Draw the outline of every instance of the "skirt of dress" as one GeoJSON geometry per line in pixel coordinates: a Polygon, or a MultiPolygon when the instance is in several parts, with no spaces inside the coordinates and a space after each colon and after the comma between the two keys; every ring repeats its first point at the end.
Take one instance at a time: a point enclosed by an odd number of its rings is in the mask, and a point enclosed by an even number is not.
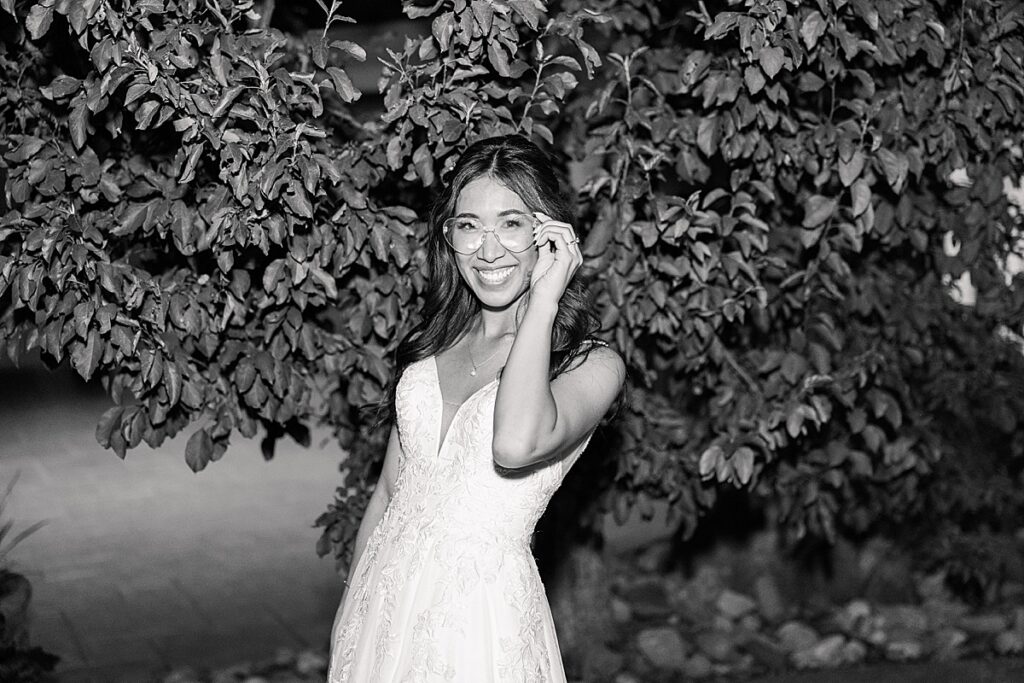
{"type": "Polygon", "coordinates": [[[532,555],[526,545],[460,541],[442,543],[393,537],[389,539],[372,539],[352,576],[352,584],[334,628],[329,683],[409,683],[451,681],[462,683],[564,683],[565,677],[550,608],[532,555]]]}

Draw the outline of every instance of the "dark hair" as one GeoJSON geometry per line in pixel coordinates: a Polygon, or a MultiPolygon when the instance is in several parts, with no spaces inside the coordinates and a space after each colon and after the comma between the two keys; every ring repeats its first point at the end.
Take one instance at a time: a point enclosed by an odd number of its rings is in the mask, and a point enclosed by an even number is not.
{"type": "MultiPolygon", "coordinates": [[[[448,349],[465,335],[480,310],[480,304],[458,271],[451,248],[444,239],[442,227],[444,220],[453,215],[459,194],[466,185],[477,178],[491,177],[517,194],[531,210],[541,211],[556,220],[574,224],[574,204],[552,158],[525,137],[509,135],[478,140],[467,148],[454,167],[450,179],[438,196],[430,211],[427,241],[428,284],[419,321],[397,346],[394,371],[386,391],[377,409],[377,427],[382,426],[393,418],[395,390],[402,373],[410,364],[448,349]]],[[[578,270],[569,283],[559,303],[552,334],[551,374],[553,378],[584,358],[592,346],[591,337],[599,326],[584,276],[578,270]]]]}

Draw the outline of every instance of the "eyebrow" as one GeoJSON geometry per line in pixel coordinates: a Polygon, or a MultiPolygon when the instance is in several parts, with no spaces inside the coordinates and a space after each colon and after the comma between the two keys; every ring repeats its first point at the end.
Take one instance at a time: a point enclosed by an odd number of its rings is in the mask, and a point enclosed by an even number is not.
{"type": "MultiPolygon", "coordinates": [[[[507,209],[498,213],[498,216],[501,217],[509,215],[520,214],[529,215],[529,212],[527,211],[516,209],[507,209]]],[[[469,212],[463,212],[455,215],[458,217],[468,217],[479,218],[479,215],[469,212]]]]}

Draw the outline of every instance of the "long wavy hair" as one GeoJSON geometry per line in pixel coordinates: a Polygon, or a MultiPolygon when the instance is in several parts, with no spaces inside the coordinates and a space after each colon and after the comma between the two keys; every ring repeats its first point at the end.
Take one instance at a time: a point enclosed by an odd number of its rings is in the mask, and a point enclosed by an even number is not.
{"type": "MultiPolygon", "coordinates": [[[[397,347],[394,371],[386,391],[376,411],[376,426],[383,426],[393,420],[395,393],[398,380],[409,365],[450,348],[468,332],[481,311],[480,302],[466,283],[457,267],[454,254],[443,235],[443,222],[453,214],[459,194],[468,183],[483,176],[493,178],[518,195],[531,211],[540,211],[559,221],[574,224],[574,203],[552,159],[532,142],[521,136],[509,135],[478,140],[467,148],[454,167],[450,180],[437,197],[429,214],[427,244],[428,283],[418,323],[406,334],[397,347]]],[[[599,326],[584,275],[577,271],[563,292],[553,326],[550,367],[551,379],[583,360],[593,345],[592,336],[599,326]]],[[[529,295],[528,291],[517,305],[524,305],[529,295]]]]}

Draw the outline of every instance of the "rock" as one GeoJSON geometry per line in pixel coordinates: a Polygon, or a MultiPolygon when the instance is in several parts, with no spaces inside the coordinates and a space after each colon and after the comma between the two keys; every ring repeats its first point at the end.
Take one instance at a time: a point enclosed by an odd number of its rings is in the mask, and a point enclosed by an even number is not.
{"type": "Polygon", "coordinates": [[[920,641],[909,639],[896,639],[885,644],[885,655],[888,660],[901,662],[915,660],[921,658],[924,650],[923,645],[920,641]]]}
{"type": "Polygon", "coordinates": [[[696,626],[707,626],[715,617],[719,616],[698,591],[691,585],[685,585],[674,592],[672,602],[674,611],[679,614],[688,622],[696,626]]]}
{"type": "Polygon", "coordinates": [[[317,673],[325,675],[328,665],[328,659],[320,653],[310,650],[306,650],[299,653],[296,660],[295,668],[298,673],[308,676],[317,673]]]}
{"type": "Polygon", "coordinates": [[[755,580],[753,590],[759,613],[764,619],[770,622],[777,622],[785,616],[785,604],[774,576],[770,574],[763,574],[755,580]]]}
{"type": "Polygon", "coordinates": [[[724,587],[724,583],[720,569],[712,565],[704,564],[699,567],[691,580],[690,579],[689,585],[700,599],[713,604],[724,587]]]}
{"type": "Polygon", "coordinates": [[[617,597],[612,597],[610,604],[610,608],[612,616],[615,622],[621,624],[627,623],[632,620],[633,613],[629,604],[623,600],[617,597]]]}
{"type": "Polygon", "coordinates": [[[957,624],[957,626],[970,634],[981,635],[992,635],[1003,631],[1008,628],[1008,620],[1000,614],[979,614],[977,615],[968,615],[961,618],[957,624]]]}
{"type": "Polygon", "coordinates": [[[811,647],[794,652],[790,657],[797,668],[835,668],[844,662],[844,648],[847,642],[843,635],[833,634],[822,639],[811,647]]]}
{"type": "MultiPolygon", "coordinates": [[[[236,683],[249,677],[252,672],[252,664],[247,664],[241,665],[237,664],[229,667],[217,670],[210,679],[211,683],[236,683]]],[[[196,681],[203,680],[197,677],[196,681]]]]}
{"type": "Polygon", "coordinates": [[[969,607],[964,603],[951,599],[945,599],[929,598],[921,605],[928,617],[929,621],[932,626],[952,625],[957,623],[965,616],[969,613],[969,607]]]}
{"type": "Polygon", "coordinates": [[[1024,633],[1024,607],[1019,606],[1015,608],[1013,621],[1015,630],[1024,633]]]}
{"type": "Polygon", "coordinates": [[[193,668],[185,666],[176,668],[173,670],[162,679],[163,683],[200,683],[203,679],[193,668]]]}
{"type": "Polygon", "coordinates": [[[743,647],[759,662],[770,669],[780,670],[785,668],[788,660],[788,652],[776,641],[760,633],[754,632],[744,642],[743,647]]]}
{"type": "Polygon", "coordinates": [[[819,638],[817,633],[814,629],[807,625],[797,621],[789,621],[780,626],[776,633],[776,636],[782,648],[787,652],[794,652],[808,649],[812,647],[818,642],[819,638]]]}
{"type": "Polygon", "coordinates": [[[1005,601],[1019,601],[1024,599],[1024,583],[1016,581],[1007,581],[1000,589],[1000,598],[1005,601]]]}
{"type": "Polygon", "coordinates": [[[683,675],[687,678],[692,679],[698,679],[705,678],[711,675],[713,671],[713,667],[711,661],[701,653],[697,653],[687,660],[682,670],[683,675]]]}
{"type": "Polygon", "coordinates": [[[868,650],[866,645],[862,642],[858,640],[851,640],[846,642],[842,649],[842,658],[843,662],[851,664],[857,664],[861,662],[866,658],[868,650]]]}
{"type": "Polygon", "coordinates": [[[739,620],[738,626],[741,630],[752,633],[760,631],[763,625],[763,620],[756,614],[747,614],[739,620]]]}
{"type": "Polygon", "coordinates": [[[917,582],[917,592],[922,601],[937,600],[948,600],[951,596],[949,591],[946,587],[946,572],[941,570],[932,574],[922,576],[917,582]]]}
{"type": "Polygon", "coordinates": [[[731,632],[734,628],[734,622],[727,617],[721,614],[715,614],[709,625],[711,629],[726,632],[731,632]]]}
{"type": "Polygon", "coordinates": [[[929,618],[923,609],[915,605],[899,604],[901,605],[884,605],[877,608],[876,613],[879,618],[879,625],[889,631],[895,631],[920,634],[929,630],[929,618]]]}
{"type": "Polygon", "coordinates": [[[733,654],[734,644],[733,638],[725,632],[718,630],[708,630],[700,633],[696,636],[695,643],[700,652],[704,654],[712,660],[717,661],[725,661],[733,654]]]}
{"type": "Polygon", "coordinates": [[[863,600],[852,600],[832,616],[832,620],[835,626],[841,631],[850,635],[858,635],[862,634],[872,612],[870,604],[863,600]]]}
{"type": "Polygon", "coordinates": [[[996,653],[1003,656],[1014,655],[1024,653],[1024,633],[1017,630],[1008,630],[998,634],[994,640],[993,647],[996,653]]]}
{"type": "Polygon", "coordinates": [[[642,619],[657,619],[665,617],[672,613],[672,608],[665,587],[659,580],[643,580],[630,586],[624,587],[621,592],[621,597],[628,603],[636,617],[642,619]]]}
{"type": "Polygon", "coordinates": [[[681,671],[686,660],[686,643],[677,631],[671,628],[650,628],[642,631],[637,635],[636,640],[637,647],[648,661],[657,668],[675,671],[681,671]]]}
{"type": "Polygon", "coordinates": [[[586,648],[581,660],[583,680],[589,681],[598,679],[605,680],[613,673],[619,671],[623,666],[625,658],[622,654],[618,653],[599,643],[591,643],[586,648]]]}
{"type": "Polygon", "coordinates": [[[757,603],[751,598],[746,595],[733,591],[729,589],[725,589],[720,593],[716,602],[716,607],[721,614],[731,619],[736,620],[753,611],[757,608],[757,603]]]}
{"type": "Polygon", "coordinates": [[[671,563],[672,549],[671,541],[666,540],[662,540],[653,543],[638,552],[635,562],[637,568],[642,572],[658,574],[665,572],[671,563]]]}
{"type": "Polygon", "coordinates": [[[943,627],[932,634],[929,649],[933,658],[942,661],[952,661],[960,658],[960,648],[968,641],[967,633],[963,630],[952,627],[943,627]]]}

